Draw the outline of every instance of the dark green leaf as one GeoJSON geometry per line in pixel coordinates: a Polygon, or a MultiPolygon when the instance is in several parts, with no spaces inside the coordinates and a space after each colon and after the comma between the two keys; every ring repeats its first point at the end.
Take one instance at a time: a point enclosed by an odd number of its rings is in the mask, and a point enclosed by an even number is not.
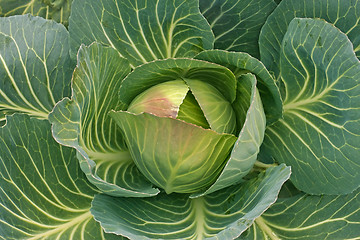
{"type": "Polygon", "coordinates": [[[133,66],[135,66],[157,59],[180,57],[192,57],[204,49],[211,49],[213,46],[214,37],[210,27],[205,19],[200,13],[198,5],[198,1],[194,0],[182,1],[184,0],[165,0],[149,1],[127,0],[76,0],[73,2],[69,28],[73,48],[76,49],[82,44],[89,44],[96,41],[118,50],[121,55],[130,61],[133,66]]]}
{"type": "Polygon", "coordinates": [[[311,196],[303,194],[290,198],[284,199],[280,199],[268,210],[260,217],[256,219],[252,227],[239,238],[248,240],[253,239],[294,239],[298,240],[319,239],[325,240],[344,239],[360,239],[360,191],[358,190],[348,195],[340,196],[311,196]]]}
{"type": "Polygon", "coordinates": [[[56,102],[66,96],[70,95],[70,82],[72,71],[74,65],[70,59],[69,52],[69,36],[64,26],[60,24],[37,17],[27,16],[17,16],[6,18],[0,18],[0,117],[0,121],[5,119],[5,114],[10,114],[16,112],[22,112],[38,118],[45,119],[54,106],[56,102]]]}
{"type": "Polygon", "coordinates": [[[280,60],[281,44],[288,27],[292,19],[296,18],[319,18],[324,19],[328,22],[332,23],[349,37],[354,46],[354,48],[358,58],[360,58],[360,34],[359,36],[360,27],[359,23],[360,19],[360,0],[348,0],[344,1],[338,0],[282,0],[281,3],[268,18],[262,29],[259,40],[261,60],[269,70],[275,74],[276,77],[279,81],[280,65],[280,60]]]}
{"type": "Polygon", "coordinates": [[[305,192],[312,194],[346,194],[353,191],[360,185],[360,110],[360,63],[353,51],[352,45],[347,36],[332,25],[322,20],[304,19],[295,19],[289,24],[289,29],[283,40],[281,55],[281,77],[285,87],[284,106],[284,118],[267,128],[264,144],[273,158],[279,162],[283,162],[293,167],[292,181],[296,187],[305,192]]]}
{"type": "Polygon", "coordinates": [[[0,163],[0,238],[8,240],[29,239],[87,239],[91,240],[106,239],[112,235],[104,234],[98,223],[94,221],[89,209],[94,194],[98,192],[87,180],[80,168],[73,149],[61,146],[52,138],[50,125],[48,121],[44,120],[31,119],[26,115],[7,116],[7,124],[0,129],[0,150],[1,154],[0,163]]]}
{"type": "Polygon", "coordinates": [[[116,198],[101,194],[96,196],[93,201],[91,211],[97,221],[99,221],[106,232],[114,233],[128,237],[132,239],[233,239],[237,237],[251,225],[254,219],[261,215],[268,207],[276,201],[277,195],[282,185],[288,178],[290,174],[290,168],[282,165],[277,167],[269,168],[266,172],[261,174],[256,178],[235,186],[195,199],[190,199],[187,195],[171,194],[172,195],[161,194],[152,198],[138,198],[134,199],[128,198],[116,198]]]}
{"type": "Polygon", "coordinates": [[[78,55],[78,65],[74,73],[72,86],[73,90],[73,95],[71,99],[66,98],[57,104],[53,111],[48,117],[53,125],[53,134],[55,139],[61,144],[72,147],[78,150],[78,157],[80,161],[82,170],[85,172],[89,180],[99,188],[109,194],[117,196],[148,196],[155,195],[157,192],[137,169],[133,162],[129,153],[126,149],[120,130],[108,115],[108,112],[113,109],[118,110],[123,109],[119,99],[118,93],[122,79],[130,72],[130,67],[127,61],[119,56],[116,50],[96,44],[93,44],[89,47],[82,46],[78,55]]]}
{"type": "Polygon", "coordinates": [[[47,19],[51,19],[63,24],[66,26],[68,25],[68,19],[70,15],[71,6],[72,0],[20,0],[22,1],[16,0],[0,0],[0,17],[6,17],[14,15],[23,15],[28,13],[35,16],[39,16],[47,19]]]}
{"type": "Polygon", "coordinates": [[[221,49],[231,51],[246,52],[255,57],[260,58],[258,41],[261,28],[265,22],[270,13],[275,9],[276,5],[272,0],[230,0],[226,1],[220,0],[200,0],[200,9],[205,18],[207,19],[215,35],[215,40],[214,49],[221,49]]]}

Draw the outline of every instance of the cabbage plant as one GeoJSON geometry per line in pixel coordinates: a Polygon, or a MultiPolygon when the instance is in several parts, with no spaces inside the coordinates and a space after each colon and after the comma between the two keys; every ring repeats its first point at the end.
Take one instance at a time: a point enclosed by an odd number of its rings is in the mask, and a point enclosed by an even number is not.
{"type": "Polygon", "coordinates": [[[61,1],[0,2],[1,9],[6,9],[0,22],[0,238],[5,239],[356,239],[360,237],[360,191],[360,92],[359,31],[360,1],[320,0],[245,0],[241,1],[201,0],[87,0],[61,1]]]}

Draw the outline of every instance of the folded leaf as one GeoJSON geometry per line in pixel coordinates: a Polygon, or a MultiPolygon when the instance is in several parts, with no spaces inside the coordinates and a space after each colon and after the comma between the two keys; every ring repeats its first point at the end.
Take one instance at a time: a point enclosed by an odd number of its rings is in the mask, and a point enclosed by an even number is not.
{"type": "Polygon", "coordinates": [[[260,97],[256,87],[256,79],[254,75],[250,74],[246,74],[239,78],[239,98],[246,98],[246,100],[236,101],[233,103],[241,105],[241,101],[246,101],[249,106],[247,110],[246,119],[238,136],[238,138],[231,152],[229,159],[221,173],[221,174],[213,185],[205,191],[193,195],[190,197],[197,197],[214,192],[218,190],[235,184],[241,182],[243,177],[249,173],[256,161],[260,146],[262,143],[264,136],[266,121],[260,97]],[[251,94],[250,99],[245,93],[250,90],[251,94]]]}
{"type": "Polygon", "coordinates": [[[73,95],[71,99],[66,98],[59,102],[49,116],[49,119],[53,125],[53,136],[61,144],[72,147],[78,150],[77,154],[80,161],[81,167],[90,181],[103,191],[109,194],[117,196],[138,196],[142,197],[156,195],[158,190],[152,188],[151,184],[137,169],[129,153],[126,148],[122,134],[119,129],[107,113],[113,109],[121,110],[123,106],[120,101],[118,93],[122,79],[130,72],[130,67],[128,62],[119,56],[116,50],[95,43],[88,47],[82,46],[78,55],[78,65],[74,72],[72,85],[73,95]]]}

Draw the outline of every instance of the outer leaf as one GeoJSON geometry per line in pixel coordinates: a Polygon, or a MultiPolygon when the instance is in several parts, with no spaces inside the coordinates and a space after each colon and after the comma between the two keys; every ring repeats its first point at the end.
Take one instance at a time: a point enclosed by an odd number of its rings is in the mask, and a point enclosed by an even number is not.
{"type": "Polygon", "coordinates": [[[241,131],[231,153],[230,157],[221,174],[213,185],[204,192],[196,195],[192,195],[192,197],[196,197],[211,193],[223,188],[233,185],[241,181],[244,176],[251,170],[256,160],[259,149],[264,137],[266,122],[265,116],[259,94],[256,88],[256,80],[253,74],[247,74],[239,78],[239,85],[240,89],[245,88],[251,88],[251,95],[250,100],[246,95],[244,96],[250,105],[247,111],[247,115],[241,131]]]}
{"type": "Polygon", "coordinates": [[[122,102],[128,105],[138,95],[147,89],[157,84],[168,81],[179,79],[194,79],[206,82],[218,89],[229,102],[233,102],[236,97],[236,79],[233,73],[228,68],[209,62],[191,59],[167,59],[165,60],[159,60],[148,63],[138,67],[123,80],[120,91],[120,98],[122,102]]]}
{"type": "Polygon", "coordinates": [[[230,52],[219,50],[211,50],[207,51],[203,51],[194,58],[219,64],[228,68],[232,70],[234,74],[238,77],[245,73],[250,72],[256,75],[258,80],[257,86],[259,90],[264,106],[265,111],[268,123],[269,124],[279,119],[282,115],[282,102],[279,90],[274,80],[263,64],[260,61],[246,53],[242,53],[230,52]]]}
{"type": "Polygon", "coordinates": [[[261,31],[259,41],[261,60],[269,70],[274,73],[277,79],[279,79],[280,67],[280,60],[281,44],[288,27],[292,19],[296,18],[319,18],[324,19],[328,22],[332,23],[348,36],[354,46],[357,57],[360,58],[360,35],[358,34],[360,30],[360,25],[358,24],[360,20],[360,0],[350,0],[346,1],[338,0],[282,0],[280,4],[268,18],[261,31]]]}
{"type": "Polygon", "coordinates": [[[229,0],[225,1],[221,0],[200,0],[200,9],[205,18],[208,20],[215,36],[215,49],[221,49],[231,51],[246,52],[257,58],[260,56],[259,51],[258,39],[259,39],[260,30],[267,18],[277,5],[275,4],[273,0],[244,0],[240,1],[236,0],[229,0]]]}
{"type": "Polygon", "coordinates": [[[5,120],[5,114],[10,114],[16,112],[22,112],[42,119],[47,118],[47,116],[57,101],[70,94],[70,81],[73,65],[69,55],[69,36],[64,26],[51,21],[47,21],[41,18],[27,15],[4,18],[0,18],[0,121],[5,120]]]}
{"type": "Polygon", "coordinates": [[[39,16],[48,19],[52,19],[67,26],[68,24],[68,19],[70,15],[70,12],[72,0],[46,0],[48,1],[40,0],[27,0],[23,1],[13,0],[0,0],[0,17],[6,17],[14,15],[23,15],[28,13],[35,16],[39,16]]]}
{"type": "Polygon", "coordinates": [[[211,49],[213,46],[214,37],[208,23],[200,13],[198,6],[198,1],[194,0],[182,1],[184,0],[159,0],[151,1],[129,0],[75,0],[72,7],[69,29],[72,40],[72,47],[77,48],[81,43],[88,44],[96,41],[109,46],[118,50],[122,56],[129,60],[132,65],[135,66],[157,59],[180,57],[192,57],[204,49],[211,49]]]}
{"type": "Polygon", "coordinates": [[[104,239],[111,236],[103,233],[101,227],[93,219],[89,210],[91,202],[96,191],[92,185],[87,181],[85,176],[80,169],[75,156],[75,150],[61,146],[55,142],[52,137],[48,121],[32,119],[25,115],[16,115],[7,117],[7,124],[0,129],[0,146],[1,156],[0,163],[0,239],[89,239],[104,239]]]}
{"type": "Polygon", "coordinates": [[[122,79],[130,72],[130,68],[129,63],[118,55],[116,50],[96,44],[94,44],[89,47],[82,46],[78,55],[78,65],[74,73],[72,86],[73,88],[73,95],[71,100],[67,98],[58,103],[49,117],[53,125],[53,136],[61,144],[72,147],[78,150],[78,157],[80,161],[82,170],[86,173],[88,179],[100,189],[105,192],[116,196],[148,196],[155,195],[158,191],[152,188],[150,183],[141,174],[137,169],[132,160],[130,154],[126,151],[120,130],[108,115],[108,112],[112,109],[120,110],[122,106],[119,100],[118,93],[122,79]]]}
{"type": "Polygon", "coordinates": [[[109,113],[116,122],[124,133],[127,145],[136,164],[140,171],[154,184],[162,188],[168,193],[174,192],[183,193],[191,193],[203,188],[215,181],[224,164],[236,140],[235,135],[225,134],[221,134],[209,129],[205,129],[176,119],[165,117],[158,117],[152,114],[144,113],[136,115],[125,111],[113,112],[109,113]]]}
{"type": "Polygon", "coordinates": [[[284,100],[284,118],[268,128],[266,133],[265,146],[276,160],[293,166],[292,181],[297,188],[310,194],[343,194],[350,193],[359,186],[360,180],[360,80],[360,64],[353,51],[351,43],[346,36],[330,24],[322,20],[300,19],[294,19],[289,26],[289,30],[283,40],[281,59],[281,74],[286,92],[284,100]]]}
{"type": "Polygon", "coordinates": [[[322,239],[326,240],[335,239],[358,239],[360,236],[360,191],[358,190],[346,196],[311,196],[303,194],[287,199],[280,199],[268,210],[260,217],[255,220],[255,224],[239,239],[295,239],[299,240],[312,239],[322,239]]]}
{"type": "Polygon", "coordinates": [[[277,167],[271,168],[256,178],[240,185],[234,186],[221,191],[216,192],[201,198],[191,199],[184,195],[173,194],[171,195],[161,194],[153,198],[134,199],[124,198],[116,198],[105,195],[98,195],[94,198],[91,211],[97,221],[99,221],[106,232],[114,233],[134,239],[219,239],[233,239],[237,237],[250,226],[255,218],[262,214],[276,199],[281,186],[288,178],[290,174],[290,168],[283,165],[277,167]]]}

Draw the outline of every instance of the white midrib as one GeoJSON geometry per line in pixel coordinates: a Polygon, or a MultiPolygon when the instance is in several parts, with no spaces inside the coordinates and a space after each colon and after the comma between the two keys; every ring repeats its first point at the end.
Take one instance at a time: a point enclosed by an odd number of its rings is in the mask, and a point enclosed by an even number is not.
{"type": "Polygon", "coordinates": [[[198,197],[200,198],[193,199],[192,202],[194,211],[194,215],[196,224],[196,231],[194,235],[195,238],[193,239],[199,240],[203,239],[205,235],[205,228],[206,224],[205,219],[206,218],[204,212],[204,201],[203,197],[198,197]]]}
{"type": "Polygon", "coordinates": [[[263,218],[262,217],[258,217],[255,221],[255,222],[262,231],[272,240],[281,240],[280,238],[276,236],[276,235],[266,223],[265,223],[263,218]]]}
{"type": "Polygon", "coordinates": [[[88,211],[83,214],[69,221],[64,224],[59,225],[55,228],[51,230],[43,232],[34,236],[30,238],[27,239],[32,240],[42,239],[47,237],[52,236],[55,234],[63,232],[67,229],[74,227],[78,224],[84,222],[90,218],[92,218],[90,211],[88,211]]]}

